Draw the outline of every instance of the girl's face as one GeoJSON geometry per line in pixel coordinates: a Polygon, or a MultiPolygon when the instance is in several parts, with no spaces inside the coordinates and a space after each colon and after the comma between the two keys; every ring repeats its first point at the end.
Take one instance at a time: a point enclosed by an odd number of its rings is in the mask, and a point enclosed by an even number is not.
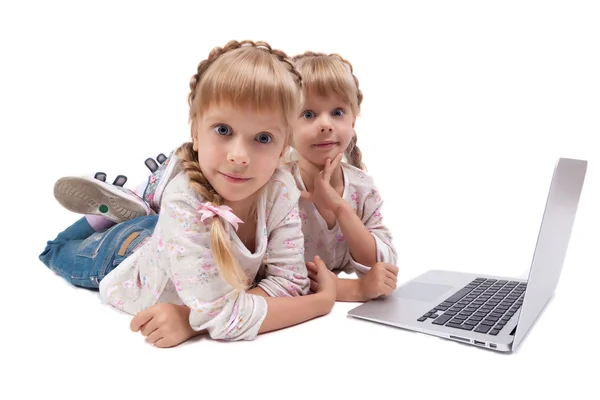
{"type": "Polygon", "coordinates": [[[193,145],[198,154],[199,164],[205,176],[214,188],[226,201],[230,206],[237,202],[253,201],[258,190],[268,182],[278,165],[283,151],[286,139],[285,132],[286,125],[282,114],[278,112],[266,112],[260,113],[252,109],[234,108],[228,105],[211,106],[198,118],[196,132],[193,138],[193,145]]]}
{"type": "Polygon", "coordinates": [[[302,158],[316,165],[324,165],[327,158],[333,159],[347,148],[354,134],[353,130],[356,118],[353,114],[349,104],[346,104],[336,96],[325,97],[314,95],[308,95],[302,110],[293,127],[293,146],[302,158]]]}

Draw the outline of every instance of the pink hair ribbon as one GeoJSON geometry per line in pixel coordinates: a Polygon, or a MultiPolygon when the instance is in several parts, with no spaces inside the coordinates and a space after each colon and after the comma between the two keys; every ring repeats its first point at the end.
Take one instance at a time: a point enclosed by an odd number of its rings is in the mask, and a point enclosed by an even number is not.
{"type": "Polygon", "coordinates": [[[198,212],[201,216],[201,221],[203,221],[207,218],[210,218],[217,215],[228,221],[235,229],[237,231],[238,227],[238,223],[242,223],[244,222],[240,219],[233,213],[231,208],[225,205],[217,206],[209,202],[207,202],[197,209],[198,212]]]}

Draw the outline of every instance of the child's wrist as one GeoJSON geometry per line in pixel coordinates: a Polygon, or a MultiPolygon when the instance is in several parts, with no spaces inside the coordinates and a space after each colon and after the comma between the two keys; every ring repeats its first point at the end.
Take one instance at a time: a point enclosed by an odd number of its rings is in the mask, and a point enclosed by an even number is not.
{"type": "Polygon", "coordinates": [[[360,278],[354,279],[346,279],[338,278],[337,291],[337,301],[361,302],[366,300],[365,295],[365,291],[363,287],[363,282],[360,278]]]}
{"type": "Polygon", "coordinates": [[[338,220],[346,215],[350,213],[354,213],[354,211],[351,207],[350,204],[345,201],[342,201],[342,202],[333,212],[335,216],[338,220]]]}
{"type": "Polygon", "coordinates": [[[368,292],[365,286],[366,286],[366,281],[363,277],[359,277],[361,278],[356,279],[356,286],[357,296],[361,302],[369,300],[366,293],[368,292]]]}
{"type": "Polygon", "coordinates": [[[336,300],[334,296],[329,293],[325,292],[318,292],[313,295],[317,302],[317,306],[318,314],[321,316],[328,314],[334,306],[336,300]]]}

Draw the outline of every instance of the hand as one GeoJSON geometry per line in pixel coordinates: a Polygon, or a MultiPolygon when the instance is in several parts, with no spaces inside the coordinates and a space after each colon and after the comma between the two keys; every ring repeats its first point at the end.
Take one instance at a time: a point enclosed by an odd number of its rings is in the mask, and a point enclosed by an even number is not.
{"type": "Polygon", "coordinates": [[[198,334],[189,324],[189,318],[190,310],[187,306],[164,303],[159,303],[137,314],[132,320],[130,324],[130,329],[134,332],[141,331],[142,335],[146,337],[147,342],[161,348],[172,347],[180,344],[198,334]]]}
{"type": "Polygon", "coordinates": [[[327,159],[324,167],[315,178],[314,183],[313,192],[301,191],[301,198],[313,202],[320,211],[328,211],[337,216],[338,211],[345,205],[345,201],[338,193],[331,183],[331,178],[334,171],[339,168],[343,153],[339,153],[333,160],[327,159]]]}
{"type": "Polygon", "coordinates": [[[337,283],[338,277],[332,272],[326,266],[319,256],[315,256],[314,262],[307,262],[306,264],[310,281],[310,289],[315,293],[320,294],[326,298],[328,302],[330,302],[332,308],[337,296],[337,283]]]}
{"type": "Polygon", "coordinates": [[[363,276],[359,279],[359,284],[361,288],[362,295],[368,300],[374,299],[383,296],[390,295],[396,288],[398,271],[399,270],[397,266],[387,263],[378,262],[363,276]]]}

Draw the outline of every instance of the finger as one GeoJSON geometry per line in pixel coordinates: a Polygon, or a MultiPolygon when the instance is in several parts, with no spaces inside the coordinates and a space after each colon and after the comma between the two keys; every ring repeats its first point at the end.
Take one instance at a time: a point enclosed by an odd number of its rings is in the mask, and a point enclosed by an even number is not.
{"type": "Polygon", "coordinates": [[[130,323],[130,328],[133,332],[137,332],[140,328],[140,327],[144,325],[153,318],[153,313],[152,308],[150,308],[140,312],[134,317],[132,319],[130,323]]]}
{"type": "Polygon", "coordinates": [[[390,288],[392,291],[396,289],[396,282],[388,278],[386,278],[384,282],[386,286],[390,288]]]}
{"type": "Polygon", "coordinates": [[[333,168],[332,170],[331,163],[331,159],[327,158],[329,159],[326,159],[324,167],[322,171],[323,175],[322,175],[324,180],[329,183],[332,175],[333,168]]]}
{"type": "Polygon", "coordinates": [[[146,338],[146,342],[151,343],[149,344],[154,344],[157,340],[162,339],[164,335],[160,329],[158,329],[153,332],[147,337],[146,338]]]}
{"type": "Polygon", "coordinates": [[[312,201],[311,197],[311,193],[306,191],[301,191],[300,194],[300,198],[304,200],[311,201],[312,201]]]}
{"type": "Polygon", "coordinates": [[[341,164],[341,161],[343,157],[343,152],[340,152],[334,159],[331,163],[331,169],[334,170],[341,164]]]}
{"type": "Polygon", "coordinates": [[[385,273],[385,277],[390,279],[394,281],[397,281],[397,274],[396,276],[393,272],[387,271],[385,273]]]}
{"type": "Polygon", "coordinates": [[[326,268],[325,264],[319,256],[315,256],[314,259],[314,263],[317,268],[317,269],[326,268]]]}
{"type": "Polygon", "coordinates": [[[314,280],[316,280],[317,274],[317,273],[310,271],[308,271],[308,275],[309,279],[314,280]]]}
{"type": "Polygon", "coordinates": [[[310,282],[310,287],[311,291],[315,292],[315,294],[318,290],[318,283],[316,281],[312,280],[310,282]]]}
{"type": "Polygon", "coordinates": [[[397,276],[398,272],[399,272],[399,268],[397,266],[390,264],[385,264],[386,270],[391,272],[397,276]]]}
{"type": "Polygon", "coordinates": [[[317,272],[318,270],[317,266],[312,262],[306,262],[307,270],[311,270],[312,271],[317,272]]]}
{"type": "Polygon", "coordinates": [[[159,338],[154,344],[155,347],[162,348],[167,348],[172,347],[174,346],[174,342],[171,340],[167,338],[159,338]]]}
{"type": "Polygon", "coordinates": [[[148,336],[157,329],[159,328],[159,324],[155,318],[154,318],[145,324],[140,328],[142,335],[146,337],[148,336]]]}

